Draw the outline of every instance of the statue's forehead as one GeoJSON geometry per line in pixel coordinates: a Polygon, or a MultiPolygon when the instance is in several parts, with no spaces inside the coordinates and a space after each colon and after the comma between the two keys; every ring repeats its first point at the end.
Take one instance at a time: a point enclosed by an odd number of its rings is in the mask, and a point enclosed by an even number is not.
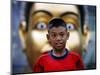
{"type": "Polygon", "coordinates": [[[43,10],[50,11],[48,12],[55,13],[56,12],[63,13],[68,11],[73,12],[77,14],[79,13],[77,8],[76,5],[72,5],[64,4],[56,4],[42,3],[34,3],[32,7],[32,11],[35,10],[33,11],[43,10]]]}

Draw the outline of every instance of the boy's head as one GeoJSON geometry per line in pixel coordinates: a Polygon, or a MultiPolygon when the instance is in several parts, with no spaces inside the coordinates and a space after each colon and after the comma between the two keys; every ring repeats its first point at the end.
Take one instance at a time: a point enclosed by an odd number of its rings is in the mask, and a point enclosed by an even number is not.
{"type": "Polygon", "coordinates": [[[47,38],[50,44],[54,49],[58,49],[61,50],[65,48],[66,44],[66,40],[68,39],[69,35],[68,31],[67,30],[66,24],[63,19],[59,18],[53,18],[48,24],[48,31],[47,38]]]}
{"type": "Polygon", "coordinates": [[[67,28],[66,24],[63,19],[62,19],[58,17],[53,17],[55,18],[52,18],[49,22],[47,26],[48,31],[49,33],[50,29],[54,28],[52,27],[57,27],[61,26],[65,28],[66,31],[67,29],[67,28]]]}

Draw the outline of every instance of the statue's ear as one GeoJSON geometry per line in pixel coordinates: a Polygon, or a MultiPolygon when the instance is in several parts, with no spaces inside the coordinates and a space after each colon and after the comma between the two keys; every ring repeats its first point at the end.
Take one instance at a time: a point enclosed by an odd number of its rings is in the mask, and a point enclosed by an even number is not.
{"type": "Polygon", "coordinates": [[[89,40],[90,40],[91,35],[90,31],[91,32],[89,27],[86,23],[83,28],[83,41],[84,47],[85,49],[88,45],[89,40]]]}
{"type": "Polygon", "coordinates": [[[25,48],[26,50],[25,42],[27,33],[26,29],[27,25],[26,27],[26,22],[24,21],[22,21],[19,26],[19,32],[18,30],[19,34],[20,40],[24,50],[25,48]]]}
{"type": "Polygon", "coordinates": [[[86,36],[87,36],[90,31],[89,27],[86,23],[83,27],[83,35],[86,36]]]}

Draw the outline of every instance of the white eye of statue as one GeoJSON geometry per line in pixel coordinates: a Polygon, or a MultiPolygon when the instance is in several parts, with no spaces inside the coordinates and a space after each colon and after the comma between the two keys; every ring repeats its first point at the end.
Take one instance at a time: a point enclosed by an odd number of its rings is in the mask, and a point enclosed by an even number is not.
{"type": "Polygon", "coordinates": [[[75,28],[73,24],[69,23],[67,24],[66,25],[67,29],[70,30],[74,30],[75,28]]]}
{"type": "Polygon", "coordinates": [[[37,24],[37,29],[42,30],[46,29],[47,27],[45,23],[41,22],[37,24]]]}

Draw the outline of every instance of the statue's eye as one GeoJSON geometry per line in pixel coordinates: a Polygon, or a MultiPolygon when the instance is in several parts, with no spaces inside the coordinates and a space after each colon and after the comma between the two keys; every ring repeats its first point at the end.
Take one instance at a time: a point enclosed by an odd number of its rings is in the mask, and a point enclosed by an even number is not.
{"type": "Polygon", "coordinates": [[[75,28],[73,24],[69,23],[67,24],[66,25],[67,29],[70,30],[74,30],[75,28]]]}
{"type": "Polygon", "coordinates": [[[36,28],[40,30],[44,30],[48,27],[47,26],[45,23],[41,22],[37,24],[36,27],[36,28]]]}

